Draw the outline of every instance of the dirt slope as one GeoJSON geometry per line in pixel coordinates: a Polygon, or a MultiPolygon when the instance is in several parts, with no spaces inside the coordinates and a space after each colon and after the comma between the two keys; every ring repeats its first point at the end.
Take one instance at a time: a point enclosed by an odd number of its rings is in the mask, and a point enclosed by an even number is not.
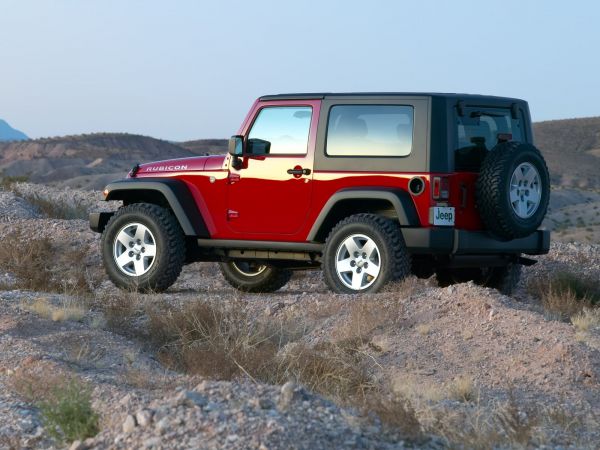
{"type": "MultiPolygon", "coordinates": [[[[600,279],[600,245],[552,244],[551,253],[527,271],[518,293],[512,297],[468,283],[441,289],[433,279],[391,284],[384,293],[357,297],[330,294],[318,272],[298,273],[279,293],[267,295],[240,294],[227,285],[214,264],[198,263],[187,266],[177,283],[163,295],[139,295],[135,308],[140,310],[165,301],[173,310],[201,299],[214,305],[243,304],[243,308],[256,320],[294,324],[304,331],[281,352],[290,351],[295,344],[315,347],[353,340],[356,351],[363,355],[378,378],[389,380],[395,392],[410,399],[422,424],[432,431],[417,447],[438,448],[448,444],[447,431],[432,423],[435,411],[447,418],[456,418],[465,430],[505,402],[516,399],[519,417],[552,417],[554,426],[538,424],[527,438],[531,448],[594,448],[600,440],[598,421],[600,412],[600,330],[592,329],[582,336],[570,322],[553,320],[527,288],[527,283],[566,268],[589,278],[600,279]],[[458,400],[461,379],[470,385],[467,400],[458,400]]],[[[14,388],[15,377],[27,370],[75,374],[92,384],[94,407],[101,414],[101,433],[81,446],[87,448],[405,448],[403,437],[388,431],[378,422],[372,423],[354,409],[342,408],[298,386],[272,386],[246,378],[219,382],[173,372],[161,366],[143,342],[111,332],[99,301],[119,297],[117,289],[101,277],[94,298],[78,320],[54,321],[30,310],[41,296],[55,309],[74,300],[70,295],[12,289],[13,275],[2,272],[0,281],[0,358],[0,434],[7,436],[4,442],[34,448],[51,448],[54,444],[44,430],[36,404],[23,398],[14,388]]],[[[40,219],[10,193],[0,193],[0,241],[17,228],[27,236],[48,236],[54,243],[74,242],[87,253],[81,262],[93,276],[99,276],[98,236],[90,231],[85,220],[40,219]]],[[[84,199],[87,194],[91,205],[98,199],[82,191],[68,191],[84,199]]]]}

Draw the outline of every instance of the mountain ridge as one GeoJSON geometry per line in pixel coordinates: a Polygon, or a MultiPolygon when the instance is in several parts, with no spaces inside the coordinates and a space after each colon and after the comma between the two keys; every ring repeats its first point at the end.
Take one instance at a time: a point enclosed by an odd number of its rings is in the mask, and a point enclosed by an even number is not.
{"type": "MultiPolygon", "coordinates": [[[[93,133],[78,135],[35,139],[24,141],[0,142],[0,176],[26,176],[32,182],[53,184],[96,189],[101,188],[106,182],[123,176],[135,163],[227,152],[227,139],[201,139],[182,142],[171,142],[147,136],[127,133],[93,133]]],[[[538,122],[533,124],[535,142],[545,156],[554,186],[582,189],[600,189],[600,117],[589,117],[538,122]]]]}
{"type": "Polygon", "coordinates": [[[4,142],[21,141],[29,139],[27,135],[21,131],[16,129],[11,126],[4,120],[0,118],[0,142],[4,142]]]}

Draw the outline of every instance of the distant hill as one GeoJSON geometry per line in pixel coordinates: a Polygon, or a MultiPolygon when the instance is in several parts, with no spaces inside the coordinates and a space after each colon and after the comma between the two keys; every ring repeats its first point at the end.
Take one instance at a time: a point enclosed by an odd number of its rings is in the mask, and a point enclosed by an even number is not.
{"type": "MultiPolygon", "coordinates": [[[[34,182],[97,189],[114,179],[121,178],[135,163],[208,154],[225,153],[227,149],[227,139],[205,139],[174,143],[145,136],[120,133],[99,133],[93,134],[39,139],[16,142],[0,142],[0,176],[27,176],[34,182]]],[[[562,186],[589,189],[600,189],[600,117],[541,122],[533,124],[536,144],[542,151],[550,168],[553,184],[562,186]]]]}
{"type": "Polygon", "coordinates": [[[123,177],[136,162],[140,162],[193,156],[197,154],[178,145],[150,137],[130,134],[114,133],[98,133],[94,134],[39,139],[19,142],[0,143],[0,172],[4,176],[27,176],[30,181],[36,182],[87,188],[101,188],[109,181],[123,177]]]}
{"type": "Polygon", "coordinates": [[[590,118],[584,118],[548,121],[533,123],[535,142],[543,153],[550,170],[553,184],[569,187],[586,188],[600,188],[600,116],[590,118]]]}
{"type": "Polygon", "coordinates": [[[11,127],[6,121],[0,119],[0,142],[5,141],[21,141],[29,139],[24,133],[11,127]]]}
{"type": "Polygon", "coordinates": [[[177,144],[182,147],[187,149],[195,153],[200,154],[206,153],[211,154],[221,154],[227,152],[228,144],[228,140],[224,139],[202,139],[200,140],[196,140],[181,142],[177,144]]]}

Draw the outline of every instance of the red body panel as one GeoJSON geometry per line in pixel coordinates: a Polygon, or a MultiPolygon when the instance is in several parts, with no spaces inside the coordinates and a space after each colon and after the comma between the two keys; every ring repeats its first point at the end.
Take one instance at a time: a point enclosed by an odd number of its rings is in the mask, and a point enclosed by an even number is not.
{"type": "Polygon", "coordinates": [[[475,205],[475,191],[476,173],[455,173],[451,174],[376,172],[315,171],[313,165],[321,100],[290,100],[286,101],[256,101],[238,131],[239,135],[247,135],[254,119],[262,107],[274,105],[281,106],[312,106],[313,112],[306,155],[271,155],[260,157],[243,157],[242,169],[232,168],[230,155],[187,158],[149,163],[140,166],[137,177],[175,177],[185,182],[189,188],[205,221],[211,237],[217,239],[232,239],[300,242],[306,241],[313,224],[324,206],[333,194],[343,189],[361,187],[391,187],[408,191],[408,182],[417,175],[425,181],[425,189],[420,195],[411,195],[422,227],[430,227],[429,219],[430,207],[437,206],[455,206],[455,229],[482,230],[482,224],[475,205]],[[450,199],[442,201],[433,200],[431,193],[430,183],[433,176],[444,176],[450,179],[450,199]],[[287,169],[303,168],[312,170],[309,175],[290,175],[287,169]]]}

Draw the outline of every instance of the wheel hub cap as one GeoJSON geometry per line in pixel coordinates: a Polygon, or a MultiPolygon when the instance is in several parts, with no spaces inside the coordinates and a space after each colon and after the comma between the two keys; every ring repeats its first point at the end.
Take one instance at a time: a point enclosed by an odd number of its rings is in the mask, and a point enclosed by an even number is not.
{"type": "Polygon", "coordinates": [[[357,291],[366,289],[374,283],[378,277],[381,269],[381,264],[380,253],[376,244],[370,237],[360,234],[354,234],[345,239],[340,245],[336,253],[336,272],[339,278],[346,287],[357,291]]]}
{"type": "Polygon", "coordinates": [[[512,175],[510,183],[510,203],[515,214],[522,219],[529,219],[537,210],[541,201],[541,187],[540,176],[536,168],[529,162],[519,164],[512,175]]]}
{"type": "Polygon", "coordinates": [[[140,223],[130,223],[121,228],[117,234],[113,246],[113,254],[114,260],[119,270],[129,276],[134,276],[138,277],[148,272],[153,265],[156,254],[156,243],[152,232],[144,225],[140,223]]]}

